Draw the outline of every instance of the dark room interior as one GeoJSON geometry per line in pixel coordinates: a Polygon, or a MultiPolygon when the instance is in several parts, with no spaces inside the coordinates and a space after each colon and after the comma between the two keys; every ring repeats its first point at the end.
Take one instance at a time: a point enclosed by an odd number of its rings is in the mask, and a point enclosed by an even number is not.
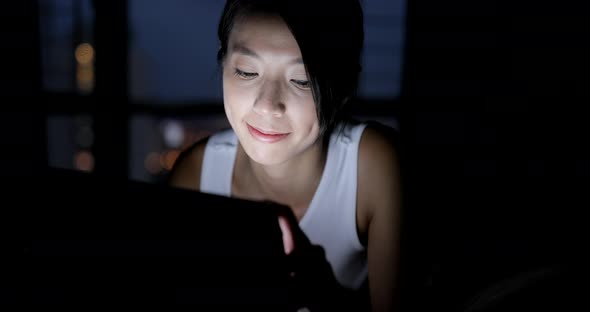
{"type": "MultiPolygon", "coordinates": [[[[403,211],[399,289],[400,311],[486,311],[529,310],[541,307],[564,311],[579,308],[587,267],[586,248],[588,242],[583,213],[587,209],[590,172],[587,113],[590,54],[587,11],[567,2],[503,1],[363,0],[365,19],[364,73],[351,113],[360,120],[374,120],[397,131],[403,187],[403,211]]],[[[62,220],[68,211],[83,224],[103,222],[118,230],[114,216],[121,214],[142,234],[151,231],[132,220],[138,214],[157,225],[159,211],[165,211],[161,227],[174,230],[173,215],[199,219],[197,214],[176,208],[191,205],[233,205],[219,199],[170,189],[164,184],[181,151],[213,132],[229,127],[224,113],[219,74],[215,57],[217,24],[224,1],[126,1],[29,0],[8,2],[2,16],[9,32],[2,45],[9,54],[3,58],[1,133],[3,140],[1,173],[8,186],[2,205],[9,214],[25,223],[9,230],[25,245],[25,273],[10,272],[0,300],[11,304],[17,302],[17,289],[25,276],[25,303],[52,302],[53,290],[30,291],[27,286],[44,264],[26,255],[37,239],[60,238],[86,240],[93,234],[62,220]],[[47,222],[82,231],[64,233],[47,222]],[[122,204],[129,209],[119,213],[108,203],[122,204]],[[104,208],[104,219],[91,219],[104,208]],[[46,212],[52,204],[59,208],[54,214],[46,212]],[[32,199],[45,203],[40,208],[32,199]]],[[[197,298],[220,298],[251,303],[265,296],[237,295],[244,286],[238,282],[233,291],[201,293],[197,298]]],[[[242,262],[261,272],[259,284],[276,282],[278,289],[285,286],[272,278],[275,262],[267,272],[249,256],[242,262]]],[[[201,233],[216,231],[219,222],[199,222],[201,233]]],[[[133,233],[113,231],[112,241],[129,239],[133,233]]],[[[212,258],[232,257],[220,248],[212,258]]],[[[244,240],[257,240],[258,231],[244,240]]],[[[212,213],[210,219],[219,218],[224,213],[212,213]]],[[[223,265],[211,261],[214,271],[223,265]]],[[[254,279],[250,273],[239,277],[254,279]]]]}

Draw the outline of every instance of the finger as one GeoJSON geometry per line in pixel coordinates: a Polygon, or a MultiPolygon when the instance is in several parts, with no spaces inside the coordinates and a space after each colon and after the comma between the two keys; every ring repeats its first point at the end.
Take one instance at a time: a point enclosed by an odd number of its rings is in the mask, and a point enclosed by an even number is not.
{"type": "Polygon", "coordinates": [[[282,237],[285,254],[288,255],[294,250],[295,246],[293,233],[286,217],[279,214],[278,219],[279,225],[282,233],[282,237]]]}

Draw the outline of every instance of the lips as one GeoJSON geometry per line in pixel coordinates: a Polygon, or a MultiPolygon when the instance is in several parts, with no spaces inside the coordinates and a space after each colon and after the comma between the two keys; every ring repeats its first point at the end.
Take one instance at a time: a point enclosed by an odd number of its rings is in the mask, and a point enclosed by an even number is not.
{"type": "Polygon", "coordinates": [[[253,137],[259,141],[266,143],[274,143],[282,140],[290,134],[288,133],[282,133],[274,131],[263,130],[252,126],[246,123],[247,126],[250,133],[253,137]]]}

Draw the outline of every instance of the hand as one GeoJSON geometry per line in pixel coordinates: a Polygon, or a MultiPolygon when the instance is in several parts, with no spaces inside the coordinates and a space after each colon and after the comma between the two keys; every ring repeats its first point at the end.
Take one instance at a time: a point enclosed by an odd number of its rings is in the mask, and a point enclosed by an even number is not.
{"type": "Polygon", "coordinates": [[[312,244],[298,225],[297,221],[290,210],[280,212],[278,218],[279,225],[282,233],[283,243],[285,254],[287,255],[292,293],[299,307],[304,307],[313,312],[327,310],[331,311],[341,307],[346,308],[351,291],[341,286],[336,279],[329,263],[326,259],[324,251],[322,247],[312,244]]]}

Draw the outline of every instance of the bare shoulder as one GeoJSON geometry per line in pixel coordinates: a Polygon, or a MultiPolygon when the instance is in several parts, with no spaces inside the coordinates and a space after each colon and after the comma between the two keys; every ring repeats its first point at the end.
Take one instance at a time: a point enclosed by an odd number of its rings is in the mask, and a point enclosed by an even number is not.
{"type": "Polygon", "coordinates": [[[389,310],[393,305],[397,284],[401,221],[401,208],[400,145],[398,134],[393,129],[386,127],[375,127],[370,124],[364,131],[359,144],[358,175],[358,200],[363,202],[357,208],[357,226],[364,231],[367,250],[368,275],[371,303],[379,310],[389,310]]]}
{"type": "Polygon", "coordinates": [[[203,159],[205,150],[209,137],[205,138],[200,140],[182,152],[175,163],[169,177],[168,184],[176,187],[200,191],[200,179],[203,159]]]}
{"type": "Polygon", "coordinates": [[[385,207],[392,207],[399,196],[400,181],[399,162],[399,155],[398,151],[399,145],[397,131],[392,128],[378,124],[369,123],[363,133],[359,144],[358,165],[358,200],[364,216],[360,216],[365,224],[369,223],[376,209],[389,209],[385,207]]]}
{"type": "Polygon", "coordinates": [[[367,160],[370,163],[376,160],[382,160],[389,163],[397,157],[398,139],[398,135],[397,130],[388,126],[377,123],[369,123],[363,132],[359,145],[359,165],[363,160],[367,160]]]}

